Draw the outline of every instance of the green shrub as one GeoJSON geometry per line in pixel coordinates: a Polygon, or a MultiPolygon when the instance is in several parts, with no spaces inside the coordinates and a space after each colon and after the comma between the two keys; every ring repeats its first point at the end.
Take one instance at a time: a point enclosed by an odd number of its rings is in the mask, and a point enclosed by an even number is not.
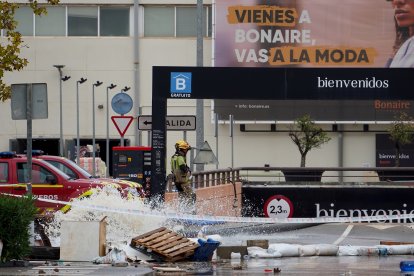
{"type": "Polygon", "coordinates": [[[12,260],[20,260],[30,254],[31,250],[29,242],[30,234],[28,230],[30,224],[34,219],[37,209],[34,204],[34,199],[31,197],[24,197],[18,198],[0,195],[0,238],[3,243],[3,247],[0,262],[4,262],[12,260]]]}

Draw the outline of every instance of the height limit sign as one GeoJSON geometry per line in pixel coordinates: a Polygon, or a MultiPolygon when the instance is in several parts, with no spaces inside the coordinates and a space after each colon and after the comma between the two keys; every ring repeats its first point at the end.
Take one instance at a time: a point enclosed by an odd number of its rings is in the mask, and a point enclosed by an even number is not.
{"type": "Polygon", "coordinates": [[[266,217],[282,219],[287,218],[289,218],[293,216],[293,205],[291,201],[286,197],[282,195],[275,195],[269,198],[268,198],[264,205],[264,213],[266,217]]]}

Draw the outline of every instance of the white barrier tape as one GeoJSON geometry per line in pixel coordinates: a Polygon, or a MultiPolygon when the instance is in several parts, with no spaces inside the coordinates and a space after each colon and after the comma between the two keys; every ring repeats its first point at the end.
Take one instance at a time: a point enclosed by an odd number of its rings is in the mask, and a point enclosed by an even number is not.
{"type": "MultiPolygon", "coordinates": [[[[123,214],[128,214],[144,216],[162,217],[166,217],[171,219],[182,220],[202,221],[221,222],[252,223],[274,224],[277,223],[281,224],[286,223],[303,223],[301,224],[310,223],[314,224],[323,223],[344,223],[367,222],[395,221],[396,220],[405,222],[408,219],[414,219],[414,214],[385,215],[350,217],[326,217],[304,218],[272,218],[250,217],[239,217],[217,216],[212,216],[204,215],[202,216],[187,214],[183,218],[183,214],[179,214],[170,212],[163,212],[152,210],[151,211],[145,210],[145,211],[133,209],[121,209],[117,208],[86,204],[78,202],[68,202],[41,198],[37,198],[36,200],[63,205],[69,205],[84,209],[88,209],[123,214]]],[[[3,193],[1,194],[16,197],[22,197],[19,195],[3,193]]]]}

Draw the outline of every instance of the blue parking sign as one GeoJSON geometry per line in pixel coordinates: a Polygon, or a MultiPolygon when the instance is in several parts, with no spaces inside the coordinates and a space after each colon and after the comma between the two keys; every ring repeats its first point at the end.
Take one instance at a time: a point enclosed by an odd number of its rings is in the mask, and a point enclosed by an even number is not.
{"type": "Polygon", "coordinates": [[[171,72],[171,80],[170,87],[171,93],[191,93],[191,83],[192,73],[190,72],[171,72]]]}

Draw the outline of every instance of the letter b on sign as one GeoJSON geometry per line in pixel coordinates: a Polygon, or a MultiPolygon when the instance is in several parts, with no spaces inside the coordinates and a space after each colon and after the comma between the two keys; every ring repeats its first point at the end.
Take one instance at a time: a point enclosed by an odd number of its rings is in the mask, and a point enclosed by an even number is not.
{"type": "Polygon", "coordinates": [[[191,93],[191,77],[192,77],[190,72],[171,72],[171,84],[170,82],[171,88],[171,93],[191,93]]]}

